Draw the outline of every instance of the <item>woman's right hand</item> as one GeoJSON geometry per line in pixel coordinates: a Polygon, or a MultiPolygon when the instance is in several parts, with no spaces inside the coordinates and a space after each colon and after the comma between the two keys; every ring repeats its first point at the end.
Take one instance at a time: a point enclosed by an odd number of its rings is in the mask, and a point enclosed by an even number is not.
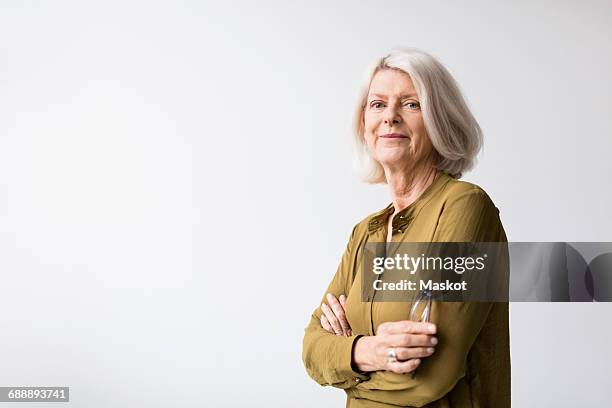
{"type": "Polygon", "coordinates": [[[365,336],[358,339],[355,344],[353,352],[353,363],[361,372],[369,372],[382,370],[394,372],[400,374],[410,373],[416,369],[420,363],[422,358],[432,355],[438,342],[435,336],[436,327],[433,323],[407,321],[387,322],[379,325],[375,336],[365,336]],[[397,356],[397,360],[389,357],[389,350],[394,350],[397,356]]]}
{"type": "Polygon", "coordinates": [[[333,334],[345,336],[352,336],[352,330],[347,320],[345,311],[346,307],[346,298],[342,293],[337,300],[333,294],[329,293],[325,296],[330,306],[324,303],[321,306],[322,313],[320,320],[322,327],[327,331],[333,334]]]}

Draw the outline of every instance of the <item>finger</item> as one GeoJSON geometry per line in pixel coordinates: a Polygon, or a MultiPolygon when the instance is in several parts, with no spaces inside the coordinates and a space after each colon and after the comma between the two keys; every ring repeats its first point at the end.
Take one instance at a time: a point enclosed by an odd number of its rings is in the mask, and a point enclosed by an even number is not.
{"type": "Polygon", "coordinates": [[[405,333],[401,334],[393,334],[387,335],[387,342],[390,347],[427,347],[436,346],[438,342],[437,338],[432,336],[420,334],[412,334],[405,333]]]}
{"type": "Polygon", "coordinates": [[[436,334],[437,328],[435,324],[426,322],[417,322],[406,320],[401,321],[391,322],[386,322],[379,325],[377,329],[377,333],[388,334],[408,333],[417,334],[436,334]]]}
{"type": "Polygon", "coordinates": [[[338,300],[333,295],[328,293],[327,298],[328,302],[330,306],[337,318],[342,328],[342,330],[345,335],[348,335],[348,330],[350,330],[350,327],[347,321],[345,316],[344,309],[338,300]]]}
{"type": "Polygon", "coordinates": [[[344,309],[341,304],[334,295],[328,293],[327,298],[329,305],[334,313],[340,324],[344,335],[348,335],[348,331],[351,329],[346,319],[344,309]]]}
{"type": "Polygon", "coordinates": [[[413,371],[420,365],[421,361],[420,359],[413,359],[406,361],[387,361],[387,370],[396,373],[400,374],[404,374],[409,373],[413,371]]]}
{"type": "Polygon", "coordinates": [[[333,334],[335,334],[335,333],[325,314],[322,314],[320,319],[322,327],[327,331],[333,334]]]}
{"type": "Polygon", "coordinates": [[[436,350],[432,347],[396,347],[395,349],[398,361],[406,361],[410,359],[423,358],[432,355],[436,350]]]}
{"type": "Polygon", "coordinates": [[[345,311],[346,309],[346,298],[343,294],[341,295],[340,295],[339,299],[340,303],[345,311]]]}
{"type": "Polygon", "coordinates": [[[327,318],[332,327],[336,335],[342,335],[343,331],[341,326],[338,320],[333,312],[327,305],[328,304],[322,303],[321,308],[323,312],[327,318]]]}

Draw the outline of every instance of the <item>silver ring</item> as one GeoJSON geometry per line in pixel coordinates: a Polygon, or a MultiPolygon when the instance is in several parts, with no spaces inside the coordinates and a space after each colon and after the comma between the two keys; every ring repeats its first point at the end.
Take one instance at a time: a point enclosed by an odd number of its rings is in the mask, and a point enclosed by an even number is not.
{"type": "Polygon", "coordinates": [[[388,350],[387,353],[390,362],[397,362],[397,354],[395,349],[393,348],[392,348],[388,350]]]}

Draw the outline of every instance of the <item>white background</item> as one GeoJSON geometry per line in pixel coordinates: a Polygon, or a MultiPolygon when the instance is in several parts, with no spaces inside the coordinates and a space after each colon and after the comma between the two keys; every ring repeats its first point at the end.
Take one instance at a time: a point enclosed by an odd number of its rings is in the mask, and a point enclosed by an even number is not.
{"type": "MultiPolygon", "coordinates": [[[[361,184],[352,172],[348,125],[364,66],[394,46],[416,46],[438,56],[456,77],[484,131],[486,145],[477,169],[464,178],[483,186],[499,208],[510,241],[612,241],[610,176],[612,72],[610,49],[612,5],[605,1],[423,2],[175,2],[48,2],[4,1],[0,13],[0,386],[70,386],[73,407],[133,407],[344,406],[344,392],[319,386],[306,376],[301,360],[302,332],[332,276],[354,223],[390,202],[386,187],[361,184]]],[[[514,407],[607,407],[612,393],[611,304],[514,304],[510,307],[514,407]]]]}

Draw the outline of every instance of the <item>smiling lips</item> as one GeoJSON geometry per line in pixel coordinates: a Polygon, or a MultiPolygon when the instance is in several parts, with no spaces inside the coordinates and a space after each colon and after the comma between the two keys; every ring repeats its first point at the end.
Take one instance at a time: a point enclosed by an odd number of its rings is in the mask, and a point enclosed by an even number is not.
{"type": "Polygon", "coordinates": [[[408,136],[402,134],[396,133],[392,133],[388,134],[381,135],[378,137],[389,139],[404,139],[402,138],[408,139],[408,136]]]}

